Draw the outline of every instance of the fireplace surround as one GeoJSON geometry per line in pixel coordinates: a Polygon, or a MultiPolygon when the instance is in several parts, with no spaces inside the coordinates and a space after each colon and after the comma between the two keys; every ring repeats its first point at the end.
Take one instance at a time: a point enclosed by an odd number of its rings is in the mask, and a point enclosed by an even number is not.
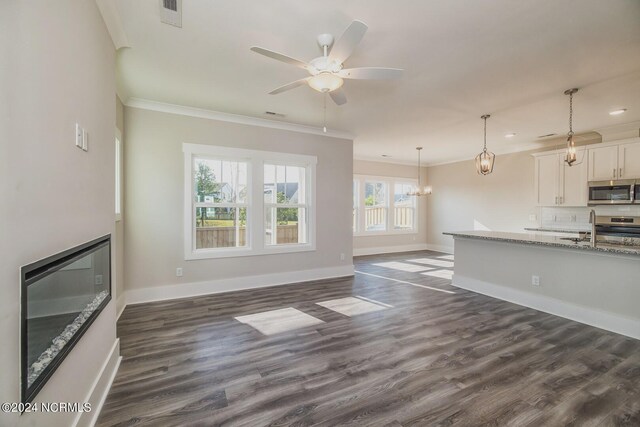
{"type": "Polygon", "coordinates": [[[21,390],[22,403],[31,402],[40,390],[111,299],[111,236],[107,235],[22,267],[21,272],[21,390]]]}

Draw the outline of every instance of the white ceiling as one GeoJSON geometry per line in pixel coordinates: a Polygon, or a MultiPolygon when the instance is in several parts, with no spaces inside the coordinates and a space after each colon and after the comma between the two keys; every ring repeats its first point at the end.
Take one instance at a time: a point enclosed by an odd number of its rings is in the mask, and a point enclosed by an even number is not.
{"type": "Polygon", "coordinates": [[[636,0],[460,0],[436,1],[398,0],[316,1],[284,0],[273,2],[250,0],[217,1],[191,0],[183,2],[183,28],[176,28],[159,22],[159,0],[116,0],[131,47],[119,50],[117,70],[121,95],[263,118],[265,110],[285,114],[283,121],[321,127],[323,122],[323,95],[305,86],[279,95],[268,95],[269,90],[307,75],[305,71],[251,52],[250,46],[261,46],[307,61],[321,54],[315,40],[318,33],[329,32],[338,37],[353,19],[363,20],[370,28],[354,54],[346,63],[346,67],[371,66],[399,67],[407,70],[400,81],[345,81],[348,104],[339,107],[327,102],[327,126],[355,135],[354,157],[383,161],[381,154],[392,155],[391,162],[415,162],[415,146],[424,146],[423,159],[432,164],[473,157],[482,148],[482,114],[492,114],[488,122],[488,145],[496,154],[536,147],[536,136],[552,133],[564,134],[568,129],[568,100],[563,91],[574,86],[581,89],[574,98],[574,131],[583,132],[640,119],[640,1],[636,0]],[[629,111],[613,118],[607,112],[623,106],[629,111]],[[516,138],[504,139],[506,132],[517,132],[516,138]]]}

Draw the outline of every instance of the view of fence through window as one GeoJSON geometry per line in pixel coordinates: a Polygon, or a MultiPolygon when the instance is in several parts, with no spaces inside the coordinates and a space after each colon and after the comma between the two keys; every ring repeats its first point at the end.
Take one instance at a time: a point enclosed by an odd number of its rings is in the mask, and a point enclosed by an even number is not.
{"type": "Polygon", "coordinates": [[[407,183],[396,183],[394,191],[394,229],[399,230],[412,230],[414,227],[415,203],[415,196],[408,196],[407,193],[412,190],[412,185],[407,183]]]}
{"type": "Polygon", "coordinates": [[[386,230],[387,203],[386,199],[387,185],[383,182],[365,182],[364,190],[365,218],[365,231],[382,231],[386,230]]]}
{"type": "Polygon", "coordinates": [[[196,249],[232,247],[243,247],[247,245],[246,231],[247,215],[249,209],[247,195],[247,163],[243,162],[212,159],[195,158],[194,181],[196,240],[196,249]]]}
{"type": "Polygon", "coordinates": [[[307,231],[306,222],[307,206],[305,181],[306,171],[305,167],[264,164],[264,195],[265,241],[266,245],[307,243],[307,231]]]}
{"type": "Polygon", "coordinates": [[[409,231],[414,231],[416,226],[416,197],[408,195],[414,184],[410,182],[401,181],[393,178],[388,180],[368,178],[363,179],[355,177],[353,183],[353,214],[352,226],[355,233],[409,231]],[[363,216],[364,223],[359,225],[359,215],[363,216]],[[362,205],[363,214],[361,210],[361,203],[362,205]]]}

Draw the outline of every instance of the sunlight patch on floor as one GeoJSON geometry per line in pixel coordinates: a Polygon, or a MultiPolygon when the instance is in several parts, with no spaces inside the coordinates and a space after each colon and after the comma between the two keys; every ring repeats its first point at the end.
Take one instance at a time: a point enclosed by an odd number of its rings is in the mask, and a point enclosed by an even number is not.
{"type": "Polygon", "coordinates": [[[315,303],[328,309],[350,317],[361,314],[384,310],[390,307],[388,304],[383,304],[373,300],[367,299],[366,300],[354,297],[347,297],[315,303]]]}
{"type": "Polygon", "coordinates": [[[320,324],[325,322],[296,309],[291,308],[278,309],[250,315],[240,316],[234,317],[235,320],[248,325],[265,335],[271,335],[320,324]]]}
{"type": "Polygon", "coordinates": [[[427,276],[442,278],[446,279],[451,280],[454,273],[452,270],[437,270],[435,271],[420,273],[427,276]]]}
{"type": "Polygon", "coordinates": [[[379,263],[375,263],[371,265],[386,268],[408,272],[421,272],[430,270],[431,268],[420,265],[417,265],[400,262],[383,262],[379,263]]]}
{"type": "Polygon", "coordinates": [[[407,260],[407,261],[415,263],[424,264],[432,266],[448,268],[450,268],[454,266],[454,262],[443,260],[427,258],[419,258],[417,259],[411,259],[407,260]]]}
{"type": "MultiPolygon", "coordinates": [[[[364,271],[354,270],[355,273],[387,280],[398,283],[410,285],[416,287],[445,293],[450,294],[455,294],[456,292],[420,284],[403,280],[396,279],[375,274],[371,273],[363,272],[364,271]]],[[[426,273],[421,273],[424,274],[426,273]]]]}

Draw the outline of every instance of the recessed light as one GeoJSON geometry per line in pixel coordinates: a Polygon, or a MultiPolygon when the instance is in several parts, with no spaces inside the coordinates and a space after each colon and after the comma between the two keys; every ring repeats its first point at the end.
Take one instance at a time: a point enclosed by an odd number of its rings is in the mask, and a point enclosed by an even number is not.
{"type": "Polygon", "coordinates": [[[503,136],[506,138],[511,138],[517,135],[514,133],[508,133],[503,136]]]}
{"type": "Polygon", "coordinates": [[[386,154],[382,154],[381,157],[387,158],[391,158],[393,156],[386,154]]]}
{"type": "Polygon", "coordinates": [[[609,114],[613,116],[622,114],[626,112],[628,110],[625,108],[620,109],[614,110],[609,112],[609,114]]]}

